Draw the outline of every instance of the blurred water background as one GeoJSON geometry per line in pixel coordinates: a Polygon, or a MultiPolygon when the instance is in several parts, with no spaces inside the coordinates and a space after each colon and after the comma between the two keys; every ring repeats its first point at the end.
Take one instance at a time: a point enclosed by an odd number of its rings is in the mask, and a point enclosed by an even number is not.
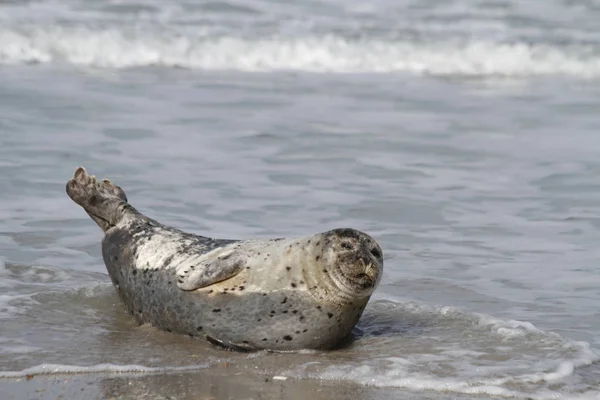
{"type": "Polygon", "coordinates": [[[186,1],[132,0],[48,0],[1,2],[0,13],[0,393],[28,374],[93,373],[109,374],[164,372],[180,376],[191,370],[217,370],[223,359],[250,376],[283,375],[294,378],[418,393],[423,396],[498,396],[522,398],[600,398],[600,118],[600,2],[593,0],[400,0],[313,0],[286,2],[275,0],[186,1]],[[385,251],[385,278],[357,327],[354,345],[335,353],[271,354],[236,354],[176,335],[134,325],[121,306],[107,276],[100,252],[101,231],[64,193],[64,185],[79,164],[122,185],[136,208],[159,221],[196,233],[223,238],[299,236],[338,227],[355,227],[374,235],[385,251]]]}

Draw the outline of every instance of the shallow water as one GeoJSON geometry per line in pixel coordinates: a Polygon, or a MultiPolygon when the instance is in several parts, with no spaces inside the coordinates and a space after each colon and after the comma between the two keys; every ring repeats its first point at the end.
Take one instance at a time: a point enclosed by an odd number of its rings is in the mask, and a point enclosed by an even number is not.
{"type": "Polygon", "coordinates": [[[600,398],[600,275],[598,267],[600,234],[600,120],[596,117],[600,104],[600,7],[592,1],[488,2],[463,0],[450,2],[334,1],[281,3],[270,1],[235,2],[57,1],[4,2],[0,7],[0,378],[0,385],[30,374],[217,370],[227,360],[244,374],[306,378],[428,393],[497,395],[521,398],[600,398]],[[358,326],[352,346],[333,353],[236,354],[185,337],[136,326],[122,308],[106,274],[100,252],[101,231],[64,193],[64,185],[78,164],[99,177],[109,177],[124,188],[135,207],[153,218],[189,231],[222,238],[299,236],[339,227],[356,227],[373,235],[384,248],[385,276],[358,326]]]}

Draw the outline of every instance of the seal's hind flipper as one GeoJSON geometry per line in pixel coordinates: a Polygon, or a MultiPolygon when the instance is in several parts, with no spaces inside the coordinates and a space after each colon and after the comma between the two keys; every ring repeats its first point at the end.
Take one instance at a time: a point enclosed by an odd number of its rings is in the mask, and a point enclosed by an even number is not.
{"type": "Polygon", "coordinates": [[[133,209],[127,202],[127,198],[124,192],[119,186],[115,185],[109,180],[97,181],[95,177],[88,175],[86,171],[83,167],[78,167],[75,172],[72,179],[67,182],[66,189],[67,193],[72,200],[83,208],[88,214],[100,227],[104,231],[117,224],[123,217],[124,213],[133,209]]]}
{"type": "Polygon", "coordinates": [[[243,251],[233,248],[233,249],[225,247],[216,249],[206,254],[199,259],[197,264],[184,267],[178,270],[178,287],[187,291],[199,289],[222,281],[230,278],[236,275],[244,269],[248,259],[243,251]]]}

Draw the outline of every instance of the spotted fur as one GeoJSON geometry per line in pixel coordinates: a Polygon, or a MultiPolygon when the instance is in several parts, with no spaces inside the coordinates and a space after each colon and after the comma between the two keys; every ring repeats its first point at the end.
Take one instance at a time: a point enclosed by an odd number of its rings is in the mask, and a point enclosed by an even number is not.
{"type": "Polygon", "coordinates": [[[87,211],[105,233],[102,243],[103,258],[113,283],[129,312],[138,322],[151,324],[161,329],[205,338],[213,343],[241,350],[268,349],[272,350],[325,349],[336,347],[347,337],[362,313],[381,276],[383,265],[381,248],[369,235],[352,229],[337,229],[301,238],[253,240],[229,240],[209,238],[188,233],[161,224],[143,215],[130,206],[123,191],[108,181],[98,182],[81,168],[67,185],[68,195],[87,211]]]}

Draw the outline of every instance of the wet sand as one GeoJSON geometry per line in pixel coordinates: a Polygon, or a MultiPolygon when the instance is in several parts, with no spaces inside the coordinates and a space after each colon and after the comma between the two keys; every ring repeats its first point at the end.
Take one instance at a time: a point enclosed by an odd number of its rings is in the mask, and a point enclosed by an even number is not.
{"type": "Polygon", "coordinates": [[[344,382],[295,379],[278,380],[270,376],[237,372],[232,368],[226,366],[222,368],[175,374],[114,374],[110,375],[102,374],[41,375],[25,378],[0,380],[0,399],[8,400],[37,399],[41,400],[74,399],[169,399],[173,400],[210,399],[257,399],[314,400],[330,400],[363,399],[371,400],[406,399],[442,399],[473,398],[464,396],[446,395],[434,392],[417,392],[394,388],[380,388],[365,386],[344,382]]]}

